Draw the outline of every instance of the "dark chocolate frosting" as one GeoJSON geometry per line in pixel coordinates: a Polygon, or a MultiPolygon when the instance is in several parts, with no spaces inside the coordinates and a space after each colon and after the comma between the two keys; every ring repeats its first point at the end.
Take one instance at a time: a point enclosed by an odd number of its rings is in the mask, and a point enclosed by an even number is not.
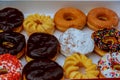
{"type": "Polygon", "coordinates": [[[55,62],[51,60],[47,59],[37,59],[39,60],[34,60],[29,62],[24,66],[23,70],[22,75],[25,76],[26,80],[60,80],[63,76],[63,71],[62,67],[55,62]]]}
{"type": "Polygon", "coordinates": [[[27,56],[29,56],[31,58],[36,59],[43,58],[47,58],[51,59],[55,57],[58,51],[60,46],[58,41],[56,37],[52,35],[44,33],[33,33],[29,38],[27,44],[27,56]]]}
{"type": "Polygon", "coordinates": [[[26,44],[24,35],[21,34],[16,32],[1,32],[0,35],[0,54],[9,53],[13,55],[17,55],[25,46],[25,44],[26,44]]]}
{"type": "Polygon", "coordinates": [[[0,11],[0,30],[7,31],[12,31],[12,29],[16,28],[22,25],[24,18],[24,16],[22,12],[17,9],[9,7],[8,7],[6,8],[5,8],[1,10],[0,11]]]}

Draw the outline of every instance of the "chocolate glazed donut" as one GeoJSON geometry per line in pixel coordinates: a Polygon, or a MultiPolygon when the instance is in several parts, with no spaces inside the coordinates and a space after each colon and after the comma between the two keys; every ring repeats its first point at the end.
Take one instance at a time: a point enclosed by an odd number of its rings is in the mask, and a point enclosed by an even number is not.
{"type": "Polygon", "coordinates": [[[0,54],[9,53],[12,55],[21,55],[19,53],[25,48],[25,44],[26,44],[24,35],[21,34],[16,32],[1,32],[0,35],[0,54]]]}
{"type": "Polygon", "coordinates": [[[30,58],[34,59],[45,58],[53,59],[56,55],[58,52],[60,48],[59,42],[58,41],[56,37],[52,35],[45,33],[33,33],[29,38],[27,44],[27,54],[26,55],[30,58]]]}
{"type": "Polygon", "coordinates": [[[0,30],[7,31],[13,31],[13,29],[20,27],[22,25],[24,18],[24,16],[22,12],[17,9],[9,7],[8,7],[6,8],[5,8],[1,10],[0,11],[0,30]]]}
{"type": "Polygon", "coordinates": [[[39,59],[37,60],[37,59],[29,62],[24,66],[22,74],[23,78],[22,80],[61,80],[63,76],[63,71],[62,67],[55,62],[49,59],[39,59]]]}

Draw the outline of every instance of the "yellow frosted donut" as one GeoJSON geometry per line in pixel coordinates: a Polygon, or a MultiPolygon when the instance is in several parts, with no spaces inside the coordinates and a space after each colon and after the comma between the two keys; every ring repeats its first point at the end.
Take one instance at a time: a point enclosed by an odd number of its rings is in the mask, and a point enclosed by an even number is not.
{"type": "Polygon", "coordinates": [[[29,15],[25,20],[23,24],[23,26],[29,36],[30,35],[33,33],[37,32],[41,32],[46,33],[53,34],[55,29],[54,25],[55,25],[52,18],[49,16],[38,14],[31,14],[33,15],[29,15]]]}
{"type": "Polygon", "coordinates": [[[65,77],[68,79],[92,79],[90,78],[94,79],[92,78],[98,78],[99,70],[98,72],[96,64],[92,63],[92,60],[87,58],[86,56],[81,54],[75,53],[65,59],[65,64],[64,62],[63,68],[65,73],[65,77]],[[79,70],[83,69],[81,68],[85,68],[85,71],[84,72],[79,70]]]}

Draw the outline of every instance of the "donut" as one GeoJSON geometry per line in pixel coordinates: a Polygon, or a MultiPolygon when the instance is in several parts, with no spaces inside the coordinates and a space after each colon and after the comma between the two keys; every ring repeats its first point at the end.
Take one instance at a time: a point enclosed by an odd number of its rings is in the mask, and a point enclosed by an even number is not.
{"type": "Polygon", "coordinates": [[[45,58],[51,59],[54,60],[57,58],[57,54],[58,54],[60,50],[60,46],[59,42],[56,37],[50,34],[44,33],[37,33],[39,32],[31,34],[27,42],[27,46],[26,59],[28,62],[34,59],[45,58]]]}
{"type": "Polygon", "coordinates": [[[67,29],[73,27],[71,28],[83,29],[86,23],[86,15],[80,10],[76,8],[72,7],[64,7],[66,8],[62,8],[57,11],[54,16],[54,21],[56,25],[56,28],[61,31],[63,32],[67,30],[67,29]]]}
{"type": "Polygon", "coordinates": [[[1,32],[0,35],[0,56],[1,54],[10,53],[12,55],[13,55],[17,56],[17,58],[21,58],[21,57],[25,52],[26,43],[24,35],[20,34],[22,33],[14,32],[1,32]]]}
{"type": "Polygon", "coordinates": [[[53,25],[55,25],[52,18],[50,16],[39,14],[35,13],[37,14],[32,14],[28,16],[27,17],[24,21],[23,24],[25,30],[28,35],[31,35],[32,33],[39,32],[53,34],[55,30],[55,26],[53,25]]]}
{"type": "Polygon", "coordinates": [[[103,78],[120,78],[120,53],[116,52],[112,52],[114,53],[107,53],[99,60],[98,64],[98,68],[100,71],[100,75],[101,73],[100,77],[103,78]]]}
{"type": "Polygon", "coordinates": [[[9,7],[7,7],[1,10],[0,11],[0,32],[9,31],[20,32],[23,28],[22,23],[23,25],[24,17],[23,13],[19,10],[15,8],[9,7]]]}
{"type": "Polygon", "coordinates": [[[109,28],[111,29],[104,28],[104,29],[93,32],[92,35],[93,38],[95,43],[95,47],[94,51],[101,56],[102,56],[108,52],[120,52],[120,41],[119,43],[120,37],[120,31],[118,31],[118,30],[114,28],[109,28]]]}
{"type": "Polygon", "coordinates": [[[72,53],[77,52],[82,54],[86,54],[91,53],[94,49],[94,43],[93,39],[92,39],[90,34],[84,32],[75,28],[70,28],[68,29],[64,32],[64,33],[60,35],[59,40],[61,48],[62,49],[60,49],[62,54],[66,56],[70,56],[72,53]]]}
{"type": "Polygon", "coordinates": [[[22,74],[23,79],[21,80],[61,80],[63,77],[63,70],[61,66],[57,63],[56,62],[49,59],[44,59],[42,58],[37,60],[33,60],[29,62],[24,66],[22,74]]]}
{"type": "Polygon", "coordinates": [[[0,55],[0,80],[20,80],[22,76],[22,72],[21,74],[22,70],[22,65],[20,61],[18,60],[16,56],[11,55],[8,53],[0,55]]]}
{"type": "Polygon", "coordinates": [[[103,7],[98,7],[96,8],[95,8],[89,11],[87,17],[87,23],[88,27],[95,31],[100,29],[109,28],[115,28],[118,24],[119,19],[118,21],[118,16],[113,10],[103,7]]]}
{"type": "Polygon", "coordinates": [[[77,53],[75,53],[70,56],[66,57],[63,67],[64,71],[65,78],[70,79],[93,79],[98,78],[99,71],[97,69],[97,65],[93,63],[92,64],[92,60],[87,58],[85,55],[77,53]]]}

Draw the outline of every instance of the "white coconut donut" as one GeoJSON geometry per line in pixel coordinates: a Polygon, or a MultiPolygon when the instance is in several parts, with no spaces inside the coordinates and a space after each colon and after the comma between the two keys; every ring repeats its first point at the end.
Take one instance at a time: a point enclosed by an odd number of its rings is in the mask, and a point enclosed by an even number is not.
{"type": "Polygon", "coordinates": [[[60,40],[61,49],[61,53],[66,56],[70,56],[72,53],[77,52],[81,54],[87,54],[93,51],[94,47],[94,42],[91,38],[91,35],[87,33],[84,33],[83,31],[73,28],[69,28],[69,29],[65,31],[61,36],[60,34],[59,42],[60,40]]]}

